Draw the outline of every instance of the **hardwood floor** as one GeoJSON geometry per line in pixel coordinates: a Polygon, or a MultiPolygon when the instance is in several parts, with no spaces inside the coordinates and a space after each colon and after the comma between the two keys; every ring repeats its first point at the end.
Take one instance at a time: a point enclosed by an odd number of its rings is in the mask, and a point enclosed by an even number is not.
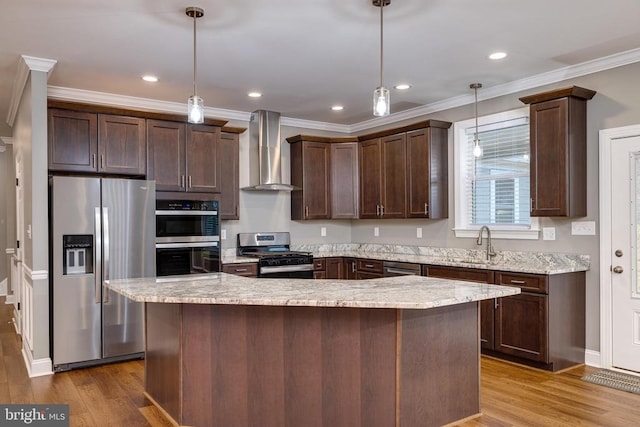
{"type": "MultiPolygon", "coordinates": [[[[556,374],[523,367],[482,357],[481,398],[482,416],[456,425],[460,427],[559,426],[640,426],[640,396],[584,382],[579,379],[596,368],[580,367],[556,374]]],[[[20,352],[21,342],[11,323],[12,305],[5,305],[5,298],[0,296],[0,403],[69,403],[70,426],[167,426],[171,425],[143,394],[144,361],[134,361],[76,370],[43,377],[29,378],[20,352]]]]}

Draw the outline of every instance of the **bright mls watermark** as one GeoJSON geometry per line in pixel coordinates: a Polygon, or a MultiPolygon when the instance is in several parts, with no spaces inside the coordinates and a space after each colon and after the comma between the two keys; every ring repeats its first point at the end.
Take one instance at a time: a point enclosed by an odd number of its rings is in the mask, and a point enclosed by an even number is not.
{"type": "Polygon", "coordinates": [[[27,425],[32,426],[61,427],[69,427],[69,405],[65,404],[51,405],[36,405],[26,404],[0,405],[0,426],[4,427],[17,426],[23,426],[27,425]]]}

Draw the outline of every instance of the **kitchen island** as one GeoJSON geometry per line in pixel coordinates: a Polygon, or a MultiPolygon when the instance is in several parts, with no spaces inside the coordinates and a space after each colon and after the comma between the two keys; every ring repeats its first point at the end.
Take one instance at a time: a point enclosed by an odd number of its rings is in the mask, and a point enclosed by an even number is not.
{"type": "Polygon", "coordinates": [[[253,279],[220,273],[215,275],[121,280],[105,282],[111,289],[136,301],[146,303],[146,339],[145,390],[148,397],[179,425],[200,426],[438,426],[479,414],[479,328],[478,301],[518,294],[520,290],[516,288],[417,276],[405,276],[357,281],[286,279],[253,279]]]}

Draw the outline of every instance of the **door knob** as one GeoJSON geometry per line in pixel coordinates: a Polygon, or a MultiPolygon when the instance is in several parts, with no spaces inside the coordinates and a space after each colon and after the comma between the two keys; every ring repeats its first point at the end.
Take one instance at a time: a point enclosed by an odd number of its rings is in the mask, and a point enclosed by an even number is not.
{"type": "Polygon", "coordinates": [[[616,266],[612,268],[612,271],[615,273],[620,274],[624,271],[622,266],[616,266]]]}

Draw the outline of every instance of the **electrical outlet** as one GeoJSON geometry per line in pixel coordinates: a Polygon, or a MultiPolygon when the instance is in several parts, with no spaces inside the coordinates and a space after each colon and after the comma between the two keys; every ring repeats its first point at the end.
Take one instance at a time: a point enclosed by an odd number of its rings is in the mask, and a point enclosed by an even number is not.
{"type": "Polygon", "coordinates": [[[571,223],[572,225],[572,235],[596,235],[595,225],[595,221],[575,221],[571,223]]]}
{"type": "Polygon", "coordinates": [[[423,234],[422,236],[422,228],[420,227],[419,226],[416,230],[416,237],[418,238],[422,238],[423,234]]]}
{"type": "Polygon", "coordinates": [[[221,229],[221,237],[220,235],[221,240],[226,240],[227,238],[227,230],[225,229],[221,229]]]}
{"type": "Polygon", "coordinates": [[[555,227],[543,227],[542,232],[543,230],[543,240],[555,240],[556,238],[556,232],[555,227]]]}
{"type": "Polygon", "coordinates": [[[374,237],[379,237],[379,227],[374,227],[374,237]]]}
{"type": "Polygon", "coordinates": [[[321,237],[326,237],[327,233],[326,227],[322,226],[324,227],[321,227],[320,231],[321,237]]]}

